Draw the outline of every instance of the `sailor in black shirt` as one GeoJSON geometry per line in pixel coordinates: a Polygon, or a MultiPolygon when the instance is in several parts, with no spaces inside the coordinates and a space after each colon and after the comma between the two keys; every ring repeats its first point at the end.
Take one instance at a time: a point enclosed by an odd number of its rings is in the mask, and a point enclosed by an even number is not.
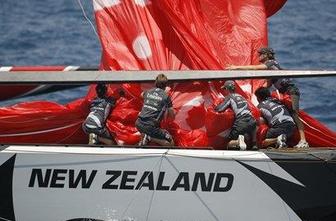
{"type": "Polygon", "coordinates": [[[150,140],[160,145],[169,146],[173,146],[174,142],[171,135],[165,130],[160,128],[160,123],[166,112],[167,112],[169,117],[174,118],[174,111],[172,107],[172,102],[170,98],[165,91],[168,81],[167,77],[163,74],[159,74],[156,78],[155,84],[156,88],[151,89],[147,91],[142,94],[144,101],[142,109],[140,113],[136,122],[136,127],[142,135],[142,138],[139,144],[140,146],[146,145],[150,140]]]}
{"type": "MultiPolygon", "coordinates": [[[[310,146],[306,140],[304,130],[304,126],[300,119],[298,114],[299,108],[300,92],[298,88],[290,78],[276,78],[274,79],[269,79],[267,83],[267,87],[271,88],[272,84],[280,93],[290,95],[292,103],[292,108],[291,113],[294,120],[298,128],[300,137],[300,142],[294,147],[301,148],[307,148],[310,146]]],[[[266,47],[258,49],[259,56],[259,60],[261,63],[257,65],[235,66],[231,66],[226,69],[233,70],[282,70],[279,64],[275,58],[275,51],[271,48],[266,47]]]]}
{"type": "Polygon", "coordinates": [[[267,147],[276,144],[276,148],[283,148],[287,146],[286,142],[287,138],[292,136],[295,128],[295,124],[294,121],[286,107],[277,99],[271,97],[270,91],[266,87],[262,87],[257,89],[255,93],[257,98],[259,102],[258,108],[260,109],[262,117],[261,122],[265,119],[269,128],[266,135],[266,139],[262,143],[262,147],[267,147]]]}
{"type": "Polygon", "coordinates": [[[112,109],[115,105],[116,100],[113,98],[106,97],[107,88],[105,84],[97,84],[96,89],[97,97],[91,102],[90,107],[90,112],[82,126],[84,132],[89,135],[89,144],[98,144],[99,141],[105,144],[111,145],[116,143],[106,127],[106,121],[112,109]]]}
{"type": "Polygon", "coordinates": [[[235,85],[234,81],[229,80],[224,83],[223,88],[229,91],[229,95],[225,97],[225,100],[215,108],[215,111],[220,112],[224,111],[228,108],[231,107],[235,115],[235,120],[229,135],[227,137],[230,141],[228,144],[228,149],[233,148],[237,148],[237,147],[241,150],[246,150],[247,146],[245,142],[245,135],[252,139],[252,144],[255,149],[256,139],[256,122],[252,115],[247,103],[246,99],[239,94],[234,93],[235,89],[235,85]]]}

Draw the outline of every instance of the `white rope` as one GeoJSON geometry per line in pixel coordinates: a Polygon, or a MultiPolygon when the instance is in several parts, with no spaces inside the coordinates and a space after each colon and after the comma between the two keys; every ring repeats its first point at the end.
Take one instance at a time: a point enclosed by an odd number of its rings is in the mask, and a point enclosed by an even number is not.
{"type": "Polygon", "coordinates": [[[84,18],[88,21],[91,26],[97,37],[99,37],[94,25],[93,24],[89,18],[87,16],[83,6],[81,2],[81,0],[77,0],[78,3],[81,8],[84,18]]]}

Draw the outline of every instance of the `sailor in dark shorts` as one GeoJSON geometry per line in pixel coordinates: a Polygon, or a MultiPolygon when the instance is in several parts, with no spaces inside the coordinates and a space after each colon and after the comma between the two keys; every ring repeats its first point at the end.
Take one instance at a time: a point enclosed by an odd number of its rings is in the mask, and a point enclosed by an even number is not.
{"type": "MultiPolygon", "coordinates": [[[[299,143],[294,147],[301,148],[307,148],[310,146],[306,140],[304,130],[304,126],[300,119],[298,114],[299,108],[300,92],[298,88],[290,78],[277,78],[275,79],[269,79],[267,83],[267,87],[271,90],[272,85],[281,93],[290,95],[292,103],[292,109],[290,111],[299,131],[300,139],[299,143]]],[[[262,63],[258,65],[232,66],[228,67],[228,69],[233,70],[282,70],[279,64],[275,58],[275,51],[271,48],[266,47],[258,49],[259,57],[259,61],[262,63]]]]}
{"type": "MultiPolygon", "coordinates": [[[[299,111],[299,104],[300,92],[298,88],[292,80],[293,79],[287,78],[274,78],[268,80],[268,84],[267,87],[271,87],[273,85],[280,93],[285,94],[285,93],[290,95],[292,100],[292,109],[295,113],[299,111]]],[[[275,60],[274,55],[275,54],[272,48],[262,48],[258,51],[260,55],[260,60],[266,67],[266,69],[271,70],[281,70],[279,63],[275,60]]]]}
{"type": "Polygon", "coordinates": [[[137,129],[142,134],[141,140],[139,144],[141,146],[147,145],[148,142],[151,141],[160,145],[167,146],[173,146],[174,142],[172,137],[169,132],[165,130],[160,128],[160,122],[167,111],[168,117],[174,118],[174,111],[172,107],[172,102],[170,98],[165,91],[168,81],[167,77],[163,74],[160,74],[156,77],[155,84],[156,87],[147,91],[143,92],[142,96],[144,99],[144,101],[142,109],[135,124],[137,129]]]}
{"type": "Polygon", "coordinates": [[[82,125],[83,131],[87,134],[89,134],[89,144],[97,144],[101,142],[105,144],[111,145],[116,143],[111,135],[108,130],[105,123],[112,109],[115,105],[116,100],[112,97],[106,97],[107,88],[105,84],[97,84],[96,89],[97,97],[91,102],[90,107],[90,112],[86,119],[82,125]]]}
{"type": "Polygon", "coordinates": [[[241,150],[246,150],[247,146],[245,142],[245,136],[252,139],[252,148],[256,150],[256,122],[252,115],[247,103],[246,99],[239,94],[234,93],[235,89],[235,85],[234,81],[229,80],[224,83],[223,88],[229,91],[229,95],[225,97],[225,100],[215,108],[215,111],[220,112],[224,111],[228,108],[231,107],[235,115],[234,123],[231,129],[230,133],[227,138],[230,140],[227,147],[228,149],[237,148],[237,147],[241,150]]]}
{"type": "Polygon", "coordinates": [[[287,147],[286,140],[293,135],[295,129],[295,125],[294,121],[286,107],[276,98],[272,98],[269,89],[265,87],[261,87],[256,90],[255,94],[259,102],[258,108],[260,109],[262,117],[261,121],[265,121],[262,119],[265,119],[269,128],[266,135],[266,139],[262,143],[262,147],[267,147],[271,146],[275,144],[277,148],[282,148],[287,147]]]}

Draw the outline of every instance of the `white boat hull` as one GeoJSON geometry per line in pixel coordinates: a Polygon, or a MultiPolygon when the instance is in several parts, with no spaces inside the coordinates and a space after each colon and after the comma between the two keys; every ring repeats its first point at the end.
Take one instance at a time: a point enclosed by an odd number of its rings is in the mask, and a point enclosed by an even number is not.
{"type": "MultiPolygon", "coordinates": [[[[315,216],[326,217],[336,213],[335,186],[326,183],[332,179],[335,185],[335,175],[329,168],[336,169],[334,158],[330,160],[329,164],[316,158],[310,158],[310,153],[253,152],[192,150],[143,149],[123,148],[82,148],[60,147],[10,146],[0,152],[1,202],[0,216],[3,220],[46,221],[86,220],[154,220],[250,220],[266,221],[273,220],[306,220],[315,216]],[[304,212],[308,209],[314,213],[316,207],[322,207],[324,213],[318,208],[317,213],[308,215],[304,212]],[[326,179],[321,181],[321,174],[326,179]],[[315,199],[320,196],[324,199],[315,199]]],[[[332,156],[336,151],[326,150],[317,152],[324,156],[332,156]]]]}

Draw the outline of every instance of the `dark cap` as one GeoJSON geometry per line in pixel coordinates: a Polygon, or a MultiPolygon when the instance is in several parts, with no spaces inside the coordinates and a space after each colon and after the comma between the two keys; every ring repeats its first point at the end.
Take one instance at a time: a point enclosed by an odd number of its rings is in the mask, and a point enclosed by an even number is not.
{"type": "Polygon", "coordinates": [[[235,89],[235,82],[231,80],[227,80],[221,88],[232,91],[236,90],[235,89]]]}
{"type": "Polygon", "coordinates": [[[106,85],[102,83],[99,83],[97,84],[95,90],[96,88],[96,92],[98,96],[99,97],[104,97],[107,91],[107,87],[106,85]]]}
{"type": "Polygon", "coordinates": [[[258,88],[255,92],[255,96],[256,94],[257,99],[262,101],[268,98],[269,97],[271,97],[271,94],[269,88],[263,87],[258,88]]]}
{"type": "Polygon", "coordinates": [[[273,49],[268,47],[262,47],[264,48],[260,48],[258,51],[259,54],[270,54],[274,55],[275,53],[273,49]]]}

